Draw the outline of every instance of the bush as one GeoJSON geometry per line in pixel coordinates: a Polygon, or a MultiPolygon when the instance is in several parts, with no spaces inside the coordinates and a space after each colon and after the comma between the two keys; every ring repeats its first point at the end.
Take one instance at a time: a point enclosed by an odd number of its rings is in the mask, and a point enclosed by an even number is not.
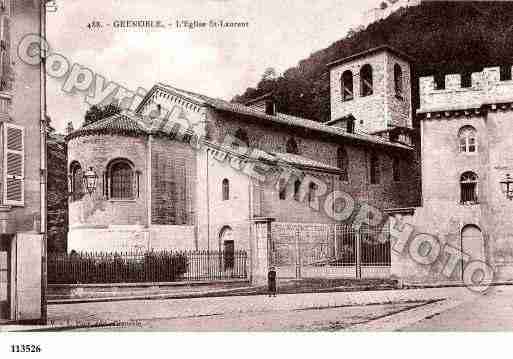
{"type": "Polygon", "coordinates": [[[55,284],[120,283],[149,282],[170,282],[182,279],[188,268],[188,258],[186,253],[160,252],[148,252],[141,255],[119,254],[79,254],[75,253],[69,254],[53,254],[48,257],[48,282],[55,284]]]}

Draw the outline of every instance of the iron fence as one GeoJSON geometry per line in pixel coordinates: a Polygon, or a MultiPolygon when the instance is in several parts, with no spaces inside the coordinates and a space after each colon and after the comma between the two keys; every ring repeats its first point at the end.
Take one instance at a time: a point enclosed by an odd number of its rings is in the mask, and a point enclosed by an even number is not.
{"type": "Polygon", "coordinates": [[[335,257],[338,264],[343,266],[355,264],[357,255],[357,241],[360,240],[360,251],[359,258],[362,266],[391,266],[391,251],[389,233],[388,227],[374,227],[370,228],[366,226],[362,226],[359,230],[355,229],[348,225],[338,228],[335,239],[336,243],[335,248],[335,257]]]}
{"type": "Polygon", "coordinates": [[[214,251],[168,251],[93,253],[53,254],[48,255],[47,269],[48,273],[48,284],[71,284],[159,282],[194,281],[201,281],[233,279],[247,279],[247,253],[242,250],[230,252],[214,251]]]}

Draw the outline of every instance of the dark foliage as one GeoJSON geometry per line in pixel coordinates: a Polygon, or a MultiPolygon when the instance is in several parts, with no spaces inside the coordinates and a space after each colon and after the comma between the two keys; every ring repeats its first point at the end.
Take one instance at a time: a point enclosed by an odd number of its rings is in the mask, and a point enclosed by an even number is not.
{"type": "Polygon", "coordinates": [[[329,74],[325,64],[380,45],[387,44],[415,57],[413,91],[415,107],[418,102],[416,81],[418,77],[438,73],[458,73],[468,71],[480,71],[483,66],[492,66],[513,62],[513,2],[425,2],[420,6],[400,9],[387,18],[372,24],[362,31],[349,33],[349,36],[334,43],[327,48],[311,54],[309,58],[299,62],[298,66],[288,69],[279,78],[261,80],[256,89],[248,88],[244,94],[235,97],[233,101],[242,102],[274,90],[275,97],[279,111],[322,121],[328,120],[330,111],[329,94],[329,74]]]}
{"type": "Polygon", "coordinates": [[[149,282],[170,282],[179,280],[188,269],[188,256],[184,253],[162,252],[150,252],[139,255],[115,254],[53,254],[48,257],[48,282],[53,284],[118,283],[149,282]]]}
{"type": "Polygon", "coordinates": [[[104,106],[98,106],[94,105],[89,108],[86,113],[84,117],[84,121],[82,125],[83,127],[93,123],[104,118],[108,117],[121,112],[121,108],[116,105],[112,103],[104,106]]]}

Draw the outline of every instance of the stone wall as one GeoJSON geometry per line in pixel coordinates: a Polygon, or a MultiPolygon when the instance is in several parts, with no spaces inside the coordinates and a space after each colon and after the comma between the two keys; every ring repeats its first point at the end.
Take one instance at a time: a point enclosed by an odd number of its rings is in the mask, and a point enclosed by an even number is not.
{"type": "Polygon", "coordinates": [[[152,224],[167,225],[174,224],[181,225],[194,223],[194,187],[196,184],[196,177],[195,152],[191,146],[182,142],[170,140],[162,137],[152,137],[151,149],[152,157],[151,163],[152,169],[152,224]]]}
{"type": "Polygon", "coordinates": [[[229,160],[221,161],[217,160],[215,150],[205,150],[198,153],[198,173],[202,173],[202,180],[198,181],[197,193],[198,197],[197,203],[198,213],[197,217],[198,243],[198,248],[203,249],[220,250],[222,245],[221,231],[228,226],[232,232],[232,238],[235,243],[235,249],[249,249],[249,222],[253,215],[251,211],[256,201],[252,194],[253,186],[248,176],[232,167],[229,160]],[[222,183],[225,178],[229,181],[229,200],[223,200],[222,193],[222,183]]]}
{"type": "Polygon", "coordinates": [[[82,227],[84,228],[74,228],[69,238],[68,251],[87,252],[126,252],[156,250],[177,250],[194,249],[194,228],[191,226],[152,226],[149,228],[139,225],[134,225],[118,226],[115,225],[101,228],[82,227]]]}
{"type": "MultiPolygon", "coordinates": [[[[501,190],[500,183],[508,173],[513,173],[513,156],[510,155],[513,144],[510,134],[513,129],[511,122],[511,105],[489,105],[477,113],[472,111],[465,114],[464,111],[432,114],[421,121],[422,133],[422,180],[423,206],[416,209],[414,216],[406,217],[405,222],[414,226],[416,232],[433,234],[443,247],[447,244],[469,255],[472,260],[483,261],[496,271],[496,280],[513,280],[513,226],[510,215],[513,210],[513,204],[501,190]],[[470,205],[460,203],[461,194],[460,175],[467,171],[472,171],[478,175],[477,191],[478,195],[478,203],[470,205]],[[458,133],[461,128],[468,125],[473,126],[477,133],[477,152],[473,153],[460,152],[459,147],[458,133]],[[476,239],[472,249],[464,246],[462,230],[469,225],[478,227],[483,238],[476,239]]],[[[455,272],[449,277],[441,271],[448,257],[445,253],[431,266],[422,266],[412,260],[406,252],[396,257],[395,274],[411,281],[430,281],[461,280],[461,268],[457,267],[455,272]]]]}
{"type": "MultiPolygon", "coordinates": [[[[348,155],[348,167],[349,181],[342,181],[336,176],[328,176],[326,180],[329,187],[349,193],[357,200],[366,202],[380,208],[401,207],[418,205],[420,198],[417,157],[415,152],[392,148],[378,149],[371,144],[366,145],[353,143],[348,139],[335,139],[324,136],[298,130],[292,133],[290,127],[286,127],[259,122],[252,122],[227,114],[212,113],[210,117],[214,120],[216,130],[214,140],[222,141],[228,133],[233,136],[239,128],[245,130],[249,139],[249,146],[271,152],[286,152],[286,143],[290,137],[294,137],[298,145],[300,154],[305,157],[336,167],[337,163],[337,149],[343,145],[348,155]],[[369,165],[370,155],[373,150],[379,158],[381,177],[379,184],[369,184],[369,165]],[[392,160],[394,156],[400,159],[400,167],[401,177],[399,181],[394,181],[392,173],[392,160]]],[[[310,213],[301,212],[300,216],[292,214],[298,209],[294,203],[292,207],[283,206],[284,202],[279,203],[277,194],[269,192],[269,196],[276,199],[270,214],[274,215],[281,214],[285,215],[284,221],[310,221],[310,213]]]]}
{"type": "Polygon", "coordinates": [[[337,119],[345,116],[351,114],[356,118],[355,125],[355,130],[363,132],[372,132],[386,129],[385,106],[385,63],[386,53],[381,52],[348,62],[332,68],[330,74],[330,90],[331,112],[331,119],[337,119]],[[360,68],[368,63],[372,68],[373,80],[373,95],[362,97],[360,93],[360,68]],[[342,94],[341,79],[344,71],[351,70],[353,77],[353,99],[348,101],[342,101],[342,94]]]}
{"type": "Polygon", "coordinates": [[[14,64],[12,68],[14,77],[12,104],[10,115],[12,123],[26,128],[24,141],[25,151],[24,165],[25,169],[24,176],[25,189],[24,198],[24,207],[13,207],[13,218],[15,218],[17,231],[32,231],[39,221],[41,213],[40,204],[40,157],[41,149],[40,132],[41,110],[40,101],[41,97],[40,84],[40,67],[28,64],[18,60],[17,46],[23,37],[31,33],[38,33],[40,29],[39,2],[27,1],[21,2],[17,1],[12,8],[10,54],[14,64]]]}
{"type": "Polygon", "coordinates": [[[68,167],[74,161],[79,162],[83,170],[93,167],[94,171],[98,174],[97,189],[92,195],[84,194],[81,199],[69,203],[69,225],[72,233],[74,227],[88,225],[94,226],[123,225],[147,225],[147,166],[146,162],[147,144],[146,139],[141,137],[131,137],[107,135],[93,135],[74,138],[68,142],[68,167]],[[109,162],[118,158],[123,158],[132,162],[135,171],[139,171],[139,192],[133,200],[119,200],[106,198],[103,193],[104,183],[103,175],[107,169],[109,162]]]}
{"type": "Polygon", "coordinates": [[[441,110],[463,110],[471,108],[478,108],[484,104],[498,103],[511,101],[513,89],[513,80],[504,81],[500,81],[500,67],[487,67],[481,72],[476,72],[471,74],[472,86],[468,88],[461,88],[461,74],[449,74],[445,75],[445,89],[435,89],[435,82],[433,76],[423,77],[419,78],[420,96],[420,112],[436,111],[441,110]]]}

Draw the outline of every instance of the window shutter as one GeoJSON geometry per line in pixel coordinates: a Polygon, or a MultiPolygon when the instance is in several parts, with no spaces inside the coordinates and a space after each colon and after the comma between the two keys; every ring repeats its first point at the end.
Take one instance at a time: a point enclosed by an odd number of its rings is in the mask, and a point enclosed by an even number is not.
{"type": "Polygon", "coordinates": [[[8,123],[4,123],[4,203],[7,205],[20,206],[24,206],[24,129],[25,128],[8,123]]]}

